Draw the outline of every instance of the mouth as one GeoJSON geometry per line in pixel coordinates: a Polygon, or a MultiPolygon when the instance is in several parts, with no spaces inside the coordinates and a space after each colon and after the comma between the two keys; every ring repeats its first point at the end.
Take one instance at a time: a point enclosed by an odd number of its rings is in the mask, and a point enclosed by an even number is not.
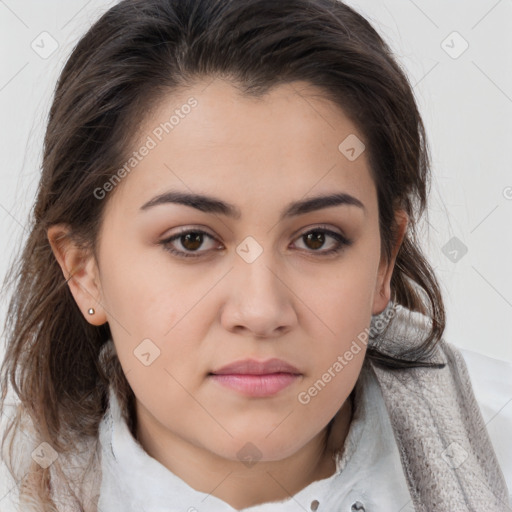
{"type": "Polygon", "coordinates": [[[211,380],[224,387],[247,396],[256,397],[267,397],[275,395],[297,381],[302,375],[298,369],[285,361],[278,359],[272,359],[260,362],[255,360],[247,359],[229,364],[211,372],[208,376],[211,380]]]}

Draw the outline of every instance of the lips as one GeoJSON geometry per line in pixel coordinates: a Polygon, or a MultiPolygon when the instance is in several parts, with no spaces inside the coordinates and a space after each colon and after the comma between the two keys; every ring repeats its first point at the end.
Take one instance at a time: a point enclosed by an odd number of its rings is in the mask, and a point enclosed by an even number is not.
{"type": "Polygon", "coordinates": [[[236,361],[220,368],[210,373],[209,378],[214,383],[244,396],[254,398],[270,398],[278,395],[295,383],[299,381],[302,375],[297,368],[283,360],[274,358],[266,361],[259,361],[251,359],[236,361]]]}
{"type": "Polygon", "coordinates": [[[224,366],[211,372],[211,374],[218,375],[226,375],[230,374],[245,375],[266,375],[280,373],[284,373],[296,375],[300,375],[301,373],[297,368],[283,360],[275,358],[264,361],[258,361],[253,359],[249,359],[237,361],[224,366]]]}

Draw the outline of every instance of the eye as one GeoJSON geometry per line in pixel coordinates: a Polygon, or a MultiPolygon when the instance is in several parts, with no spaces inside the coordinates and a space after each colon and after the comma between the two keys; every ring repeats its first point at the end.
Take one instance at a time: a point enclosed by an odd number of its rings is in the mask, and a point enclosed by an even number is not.
{"type": "Polygon", "coordinates": [[[203,245],[205,237],[211,240],[215,240],[213,237],[204,231],[197,229],[189,230],[185,230],[166,239],[159,242],[164,248],[172,254],[181,257],[199,257],[202,253],[208,251],[197,251],[203,245]],[[176,249],[174,245],[175,241],[179,241],[179,243],[186,251],[176,249]]]}
{"type": "Polygon", "coordinates": [[[351,245],[352,241],[348,239],[343,235],[326,228],[318,227],[301,234],[298,239],[302,240],[307,249],[314,249],[307,252],[316,253],[321,256],[329,255],[338,253],[346,247],[351,245]],[[333,239],[335,244],[331,243],[331,248],[321,251],[317,250],[325,245],[327,239],[333,239]]]}
{"type": "MultiPolygon", "coordinates": [[[[340,233],[322,227],[318,227],[305,232],[295,240],[302,240],[306,247],[305,251],[321,256],[331,255],[341,252],[346,246],[350,246],[353,242],[340,233]],[[330,249],[320,251],[319,249],[324,246],[329,238],[335,241],[330,249]]],[[[215,242],[215,238],[203,230],[197,229],[189,229],[173,235],[159,242],[165,250],[178,257],[200,257],[202,253],[210,252],[208,249],[204,250],[199,250],[203,245],[206,238],[215,242]],[[175,244],[179,243],[183,249],[177,249],[175,244]]],[[[221,250],[218,248],[212,250],[221,250]]]]}

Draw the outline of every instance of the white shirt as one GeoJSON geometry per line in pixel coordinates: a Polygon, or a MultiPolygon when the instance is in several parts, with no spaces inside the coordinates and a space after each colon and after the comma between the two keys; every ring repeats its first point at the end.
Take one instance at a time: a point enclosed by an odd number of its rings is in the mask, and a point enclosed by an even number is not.
{"type": "Polygon", "coordinates": [[[505,479],[509,494],[509,504],[512,505],[512,363],[492,358],[473,351],[459,348],[467,366],[474,394],[481,411],[483,419],[505,479]]]}

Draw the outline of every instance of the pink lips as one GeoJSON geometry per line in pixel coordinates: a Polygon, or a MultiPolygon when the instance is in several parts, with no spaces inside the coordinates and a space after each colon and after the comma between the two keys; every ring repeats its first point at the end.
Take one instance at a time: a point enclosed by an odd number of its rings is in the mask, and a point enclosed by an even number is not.
{"type": "Polygon", "coordinates": [[[272,359],[260,362],[255,360],[247,360],[237,361],[212,372],[210,376],[213,380],[226,387],[246,395],[256,397],[264,397],[273,395],[287,387],[297,380],[301,375],[298,369],[282,360],[278,359],[272,359]]]}

